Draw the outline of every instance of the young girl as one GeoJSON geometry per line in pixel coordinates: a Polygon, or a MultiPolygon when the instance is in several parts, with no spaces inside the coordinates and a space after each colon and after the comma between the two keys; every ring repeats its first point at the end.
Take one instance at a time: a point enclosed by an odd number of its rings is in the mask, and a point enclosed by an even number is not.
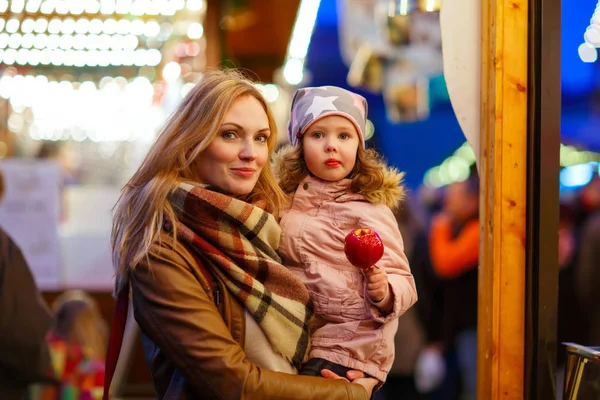
{"type": "Polygon", "coordinates": [[[32,393],[30,398],[38,400],[98,400],[102,398],[104,378],[104,362],[107,343],[107,327],[93,298],[81,290],[70,290],[60,295],[55,301],[52,308],[55,313],[55,326],[48,336],[48,340],[54,371],[60,386],[39,386],[32,389],[32,393]]]}
{"type": "Polygon", "coordinates": [[[288,133],[291,145],[276,162],[281,188],[292,197],[290,206],[281,219],[282,237],[280,252],[285,263],[308,287],[316,316],[311,338],[311,349],[308,361],[301,370],[300,374],[321,376],[321,369],[328,369],[342,376],[350,369],[360,370],[384,383],[394,359],[394,336],[397,329],[397,318],[416,302],[417,296],[415,286],[403,248],[403,241],[391,209],[397,206],[404,192],[400,184],[402,174],[385,166],[375,151],[365,149],[365,129],[367,105],[363,97],[338,87],[326,86],[299,89],[293,99],[288,133]],[[344,252],[344,237],[356,228],[369,228],[381,235],[385,248],[383,256],[377,264],[363,272],[349,263],[344,252]]]}

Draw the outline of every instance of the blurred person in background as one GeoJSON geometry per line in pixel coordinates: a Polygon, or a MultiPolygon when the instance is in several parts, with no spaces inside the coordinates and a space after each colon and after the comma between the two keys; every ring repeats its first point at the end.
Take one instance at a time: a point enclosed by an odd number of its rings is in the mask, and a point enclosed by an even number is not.
{"type": "Polygon", "coordinates": [[[479,249],[479,180],[474,173],[470,178],[463,182],[456,182],[449,185],[446,190],[442,211],[433,218],[430,234],[429,243],[431,260],[434,271],[441,280],[443,299],[440,324],[441,344],[443,351],[455,350],[461,377],[464,398],[471,400],[476,399],[477,347],[478,263],[479,249]]]}
{"type": "Polygon", "coordinates": [[[579,239],[582,234],[582,232],[587,221],[591,216],[600,210],[600,178],[596,172],[591,181],[580,189],[579,195],[575,197],[571,206],[573,217],[573,222],[576,238],[579,239]]]}
{"type": "MultiPolygon", "coordinates": [[[[112,328],[124,326],[130,288],[135,317],[143,334],[144,349],[159,399],[217,398],[224,399],[368,399],[377,381],[358,371],[348,372],[355,381],[293,375],[306,358],[308,350],[308,324],[311,314],[308,292],[304,286],[281,262],[277,252],[281,231],[276,219],[286,200],[270,169],[269,158],[277,142],[277,131],[272,114],[263,96],[250,81],[231,71],[211,71],[187,94],[165,126],[140,167],[124,188],[115,211],[112,236],[113,258],[118,277],[116,284],[117,306],[112,328]]],[[[112,360],[113,348],[122,339],[122,332],[112,331],[108,359],[112,360]]],[[[107,377],[114,367],[108,362],[107,377]]]]}
{"type": "Polygon", "coordinates": [[[36,385],[32,390],[31,400],[97,400],[103,398],[104,366],[107,343],[107,336],[108,328],[100,313],[97,305],[94,299],[83,291],[77,290],[71,290],[63,293],[55,300],[52,307],[55,314],[55,323],[54,327],[48,336],[48,340],[56,378],[59,382],[59,386],[46,386],[36,385]]]}
{"type": "Polygon", "coordinates": [[[561,204],[559,217],[558,250],[558,265],[559,269],[557,339],[557,376],[556,387],[557,399],[562,398],[564,379],[564,371],[566,359],[566,350],[562,342],[572,342],[586,344],[588,325],[587,317],[582,308],[581,300],[578,294],[575,280],[579,262],[579,245],[576,238],[573,211],[566,204],[561,204]]]}
{"type": "MultiPolygon", "coordinates": [[[[52,371],[49,351],[45,338],[52,324],[52,316],[40,294],[28,265],[20,249],[10,237],[0,227],[0,400],[21,400],[25,398],[29,385],[36,382],[51,381],[52,371]]],[[[0,203],[4,195],[4,178],[0,170],[0,203]]]]}
{"type": "Polygon", "coordinates": [[[419,301],[398,319],[398,328],[395,338],[395,358],[385,384],[376,395],[376,400],[391,400],[399,397],[405,400],[416,400],[425,398],[416,390],[414,378],[415,368],[418,358],[426,343],[426,333],[422,321],[422,310],[430,305],[428,288],[424,287],[422,276],[430,268],[425,230],[416,206],[411,197],[407,197],[403,204],[395,210],[394,214],[404,241],[404,250],[410,265],[419,296],[419,301]]]}
{"type": "MultiPolygon", "coordinates": [[[[587,334],[582,340],[584,345],[596,346],[600,346],[600,292],[599,288],[600,284],[600,208],[596,208],[582,225],[581,234],[579,238],[579,251],[575,274],[576,293],[578,294],[582,314],[589,324],[587,328],[587,334]]],[[[599,187],[589,190],[598,190],[593,196],[600,195],[600,182],[598,182],[599,187]]]]}

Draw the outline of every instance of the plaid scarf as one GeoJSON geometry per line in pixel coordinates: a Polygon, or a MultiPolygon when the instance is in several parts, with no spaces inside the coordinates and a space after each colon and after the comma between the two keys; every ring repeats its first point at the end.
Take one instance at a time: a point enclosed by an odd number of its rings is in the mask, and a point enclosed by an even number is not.
{"type": "Polygon", "coordinates": [[[309,294],[304,285],[283,265],[276,251],[280,238],[280,228],[273,215],[257,205],[245,202],[205,186],[180,183],[168,198],[178,218],[177,237],[210,265],[212,271],[224,281],[228,289],[245,307],[260,326],[275,351],[284,357],[298,368],[306,360],[309,344],[309,322],[312,312],[309,307],[309,294]]]}

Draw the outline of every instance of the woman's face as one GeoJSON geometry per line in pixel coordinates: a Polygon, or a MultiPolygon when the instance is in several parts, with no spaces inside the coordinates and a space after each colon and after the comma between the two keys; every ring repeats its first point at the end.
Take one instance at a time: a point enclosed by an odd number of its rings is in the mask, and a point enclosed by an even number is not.
{"type": "Polygon", "coordinates": [[[270,130],[268,117],[261,104],[254,96],[246,95],[235,100],[226,114],[217,135],[205,150],[198,157],[194,162],[193,167],[201,183],[215,186],[228,193],[235,196],[241,196],[249,194],[254,188],[264,166],[268,160],[269,154],[267,139],[271,133],[270,130]]]}

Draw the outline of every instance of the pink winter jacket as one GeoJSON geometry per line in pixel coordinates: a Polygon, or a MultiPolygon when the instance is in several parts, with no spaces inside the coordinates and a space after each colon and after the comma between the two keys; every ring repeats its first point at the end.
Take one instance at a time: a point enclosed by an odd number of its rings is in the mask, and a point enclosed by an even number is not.
{"type": "Polygon", "coordinates": [[[402,189],[399,185],[401,177],[395,170],[386,170],[384,186],[379,190],[365,196],[349,192],[350,179],[334,182],[327,182],[308,176],[299,186],[293,197],[290,207],[284,213],[280,223],[282,230],[280,252],[285,264],[306,284],[310,292],[316,317],[315,329],[311,338],[310,358],[322,358],[349,368],[360,370],[384,382],[394,360],[394,338],[398,324],[397,318],[417,301],[415,285],[403,248],[403,242],[396,220],[389,207],[395,205],[401,197],[402,189]],[[382,238],[385,248],[383,256],[377,265],[386,270],[394,300],[392,312],[385,316],[375,307],[366,293],[366,286],[362,272],[346,259],[344,251],[344,238],[351,230],[364,227],[374,229],[382,238]]]}

